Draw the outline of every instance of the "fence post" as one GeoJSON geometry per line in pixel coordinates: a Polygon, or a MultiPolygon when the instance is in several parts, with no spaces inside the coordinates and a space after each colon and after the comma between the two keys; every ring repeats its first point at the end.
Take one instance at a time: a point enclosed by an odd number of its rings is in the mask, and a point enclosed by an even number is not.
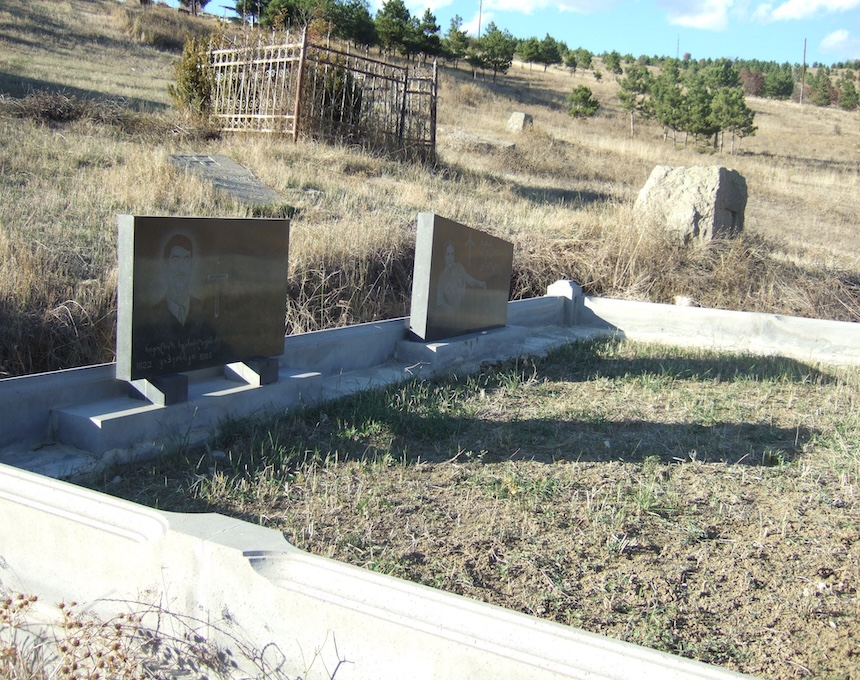
{"type": "Polygon", "coordinates": [[[296,97],[294,109],[294,120],[293,139],[294,143],[298,140],[299,132],[301,109],[301,105],[307,48],[308,44],[307,39],[307,27],[302,28],[302,40],[299,57],[299,68],[295,95],[296,97]]]}
{"type": "Polygon", "coordinates": [[[404,71],[403,92],[403,97],[401,106],[399,127],[398,134],[398,139],[402,148],[404,138],[408,91],[409,85],[409,67],[407,66],[404,71]]]}
{"type": "Polygon", "coordinates": [[[431,160],[435,161],[436,157],[436,138],[437,116],[438,75],[438,60],[434,57],[433,68],[433,77],[431,97],[431,126],[430,137],[431,135],[430,146],[431,160]]]}

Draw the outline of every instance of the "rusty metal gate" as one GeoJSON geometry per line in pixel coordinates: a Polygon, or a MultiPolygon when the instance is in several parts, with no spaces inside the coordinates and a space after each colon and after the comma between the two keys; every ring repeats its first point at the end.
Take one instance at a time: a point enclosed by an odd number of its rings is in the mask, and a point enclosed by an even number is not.
{"type": "Polygon", "coordinates": [[[309,43],[303,33],[298,37],[283,33],[280,39],[238,46],[222,44],[210,48],[213,89],[211,117],[223,131],[282,133],[296,139],[301,136],[400,154],[412,158],[431,160],[435,157],[438,76],[435,64],[430,68],[397,65],[309,43]]]}

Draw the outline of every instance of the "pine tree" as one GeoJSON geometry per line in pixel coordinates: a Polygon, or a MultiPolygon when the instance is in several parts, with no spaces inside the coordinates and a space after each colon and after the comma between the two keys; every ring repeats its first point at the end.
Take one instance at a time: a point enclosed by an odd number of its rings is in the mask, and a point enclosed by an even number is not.
{"type": "Polygon", "coordinates": [[[562,59],[558,42],[548,34],[539,44],[539,63],[543,64],[545,72],[550,65],[561,63],[562,59]]]}
{"type": "Polygon", "coordinates": [[[407,47],[407,41],[409,36],[411,17],[409,11],[402,0],[386,0],[376,15],[375,24],[381,50],[390,53],[396,50],[405,51],[407,47]]]}
{"type": "Polygon", "coordinates": [[[860,104],[860,97],[854,84],[851,80],[845,78],[840,84],[839,104],[840,108],[847,110],[855,110],[860,104]]]}
{"type": "Polygon", "coordinates": [[[481,58],[486,67],[493,71],[493,81],[495,82],[498,73],[506,73],[511,66],[517,43],[516,39],[507,30],[501,31],[492,21],[487,27],[485,34],[478,41],[481,58]]]}
{"type": "Polygon", "coordinates": [[[456,67],[458,60],[466,56],[467,50],[469,46],[469,37],[462,29],[462,19],[459,15],[455,15],[451,20],[448,32],[442,42],[444,52],[447,58],[453,60],[456,67]]]}
{"type": "Polygon", "coordinates": [[[714,127],[719,129],[720,135],[719,149],[722,154],[723,147],[723,139],[726,129],[732,133],[731,144],[731,154],[734,155],[735,149],[735,137],[739,136],[742,138],[754,134],[756,128],[753,124],[755,114],[746,104],[743,90],[739,87],[720,87],[714,93],[711,108],[711,116],[714,127]]]}
{"type": "Polygon", "coordinates": [[[654,79],[647,67],[636,64],[628,66],[624,79],[619,80],[620,90],[618,94],[622,109],[630,114],[631,138],[635,136],[635,118],[637,114],[646,118],[652,115],[652,108],[648,96],[654,79]]]}
{"type": "Polygon", "coordinates": [[[571,117],[580,119],[592,117],[596,114],[600,106],[599,102],[595,99],[591,90],[587,87],[583,85],[579,85],[567,96],[568,108],[568,113],[571,117]]]}
{"type": "Polygon", "coordinates": [[[673,61],[664,65],[659,76],[654,79],[651,90],[651,95],[655,118],[664,128],[664,141],[669,129],[673,132],[673,147],[677,140],[676,133],[684,128],[683,106],[684,96],[681,85],[678,65],[673,61]]]}

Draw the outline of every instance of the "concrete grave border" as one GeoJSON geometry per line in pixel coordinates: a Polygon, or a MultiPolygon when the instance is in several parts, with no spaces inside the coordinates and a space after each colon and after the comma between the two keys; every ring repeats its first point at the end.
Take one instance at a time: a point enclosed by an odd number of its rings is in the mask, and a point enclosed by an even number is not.
{"type": "MultiPolygon", "coordinates": [[[[323,677],[344,657],[337,678],[616,678],[736,678],[736,673],[563,626],[307,554],[289,545],[278,532],[219,515],[163,513],[53,479],[103,471],[116,461],[167,451],[177,440],[159,432],[185,422],[184,442],[202,441],[216,431],[224,417],[241,417],[423,376],[477,369],[483,362],[539,353],[578,339],[613,336],[671,344],[786,357],[815,364],[860,365],[860,324],[585,297],[574,282],[553,283],[545,297],[509,303],[508,327],[441,342],[409,342],[406,318],[288,337],[279,369],[293,387],[236,385],[209,371],[191,377],[197,391],[189,406],[155,407],[126,419],[129,440],[99,454],[55,441],[70,413],[111,409],[121,399],[111,364],[0,381],[0,408],[6,416],[0,446],[0,585],[48,599],[77,599],[98,612],[147,598],[172,612],[210,622],[203,631],[217,643],[222,632],[216,619],[226,612],[258,649],[267,649],[290,676],[323,677]],[[307,668],[303,657],[319,659],[321,667],[307,668]]],[[[78,415],[81,428],[99,429],[93,415],[78,415]]]]}

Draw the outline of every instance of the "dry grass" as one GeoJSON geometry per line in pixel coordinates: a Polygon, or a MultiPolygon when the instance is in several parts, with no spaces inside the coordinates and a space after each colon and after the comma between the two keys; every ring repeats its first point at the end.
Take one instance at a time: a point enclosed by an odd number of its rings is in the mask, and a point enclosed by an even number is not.
{"type": "Polygon", "coordinates": [[[183,27],[175,12],[155,7],[142,10],[109,2],[23,3],[15,0],[0,8],[0,71],[17,76],[0,82],[0,208],[2,349],[0,373],[12,375],[113,359],[116,214],[242,216],[249,210],[195,178],[179,175],[168,158],[175,153],[227,154],[283,195],[284,203],[264,210],[292,213],[291,294],[284,327],[297,331],[407,314],[416,213],[428,210],[510,239],[516,244],[513,297],[538,295],[557,277],[577,279],[591,294],[667,302],[679,294],[694,297],[703,305],[857,321],[860,260],[854,246],[854,218],[860,205],[855,157],[860,138],[854,114],[754,99],[760,133],[744,141],[742,155],[718,157],[711,150],[672,148],[655,126],[641,125],[635,140],[614,98],[617,85],[607,76],[598,84],[592,74],[526,68],[518,64],[495,85],[464,70],[441,69],[439,160],[434,167],[405,164],[348,149],[248,136],[220,136],[196,128],[165,107],[175,54],[141,43],[168,25],[183,27]],[[681,251],[656,232],[636,226],[630,206],[655,164],[691,165],[725,163],[745,174],[750,188],[746,235],[737,241],[681,251]],[[565,112],[565,94],[582,82],[593,88],[603,107],[595,119],[573,122],[565,112]],[[514,109],[533,114],[535,129],[521,136],[508,132],[505,123],[514,109]],[[463,134],[516,144],[506,149],[463,142],[463,134]],[[85,49],[68,56],[79,42],[85,49]]]}

